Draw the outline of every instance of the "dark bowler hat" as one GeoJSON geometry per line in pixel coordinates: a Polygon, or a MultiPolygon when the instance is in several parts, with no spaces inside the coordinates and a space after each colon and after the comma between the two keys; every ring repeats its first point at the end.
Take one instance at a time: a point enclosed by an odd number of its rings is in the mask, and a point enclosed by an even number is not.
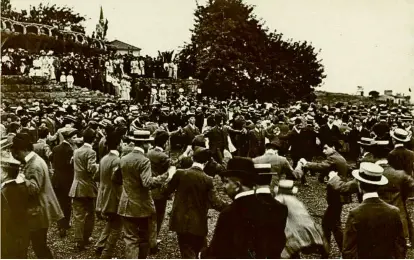
{"type": "Polygon", "coordinates": [[[254,164],[257,176],[257,184],[260,185],[270,185],[272,178],[273,175],[277,175],[277,173],[276,172],[272,172],[271,165],[272,164],[254,164]]]}
{"type": "Polygon", "coordinates": [[[222,173],[222,177],[234,177],[240,180],[243,184],[247,186],[252,187],[256,184],[257,178],[256,169],[255,169],[253,161],[249,158],[245,157],[232,157],[234,158],[230,159],[227,165],[227,170],[223,172],[222,173]]]}
{"type": "Polygon", "coordinates": [[[24,133],[17,133],[16,136],[14,136],[12,145],[11,146],[12,149],[23,150],[32,150],[33,146],[32,140],[30,136],[28,134],[24,133]]]}
{"type": "Polygon", "coordinates": [[[265,143],[265,148],[268,149],[276,149],[274,150],[280,149],[281,146],[280,141],[276,140],[274,140],[270,142],[266,144],[265,143]]]}
{"type": "Polygon", "coordinates": [[[199,163],[203,163],[207,162],[211,159],[212,155],[209,149],[207,149],[203,147],[195,147],[194,151],[193,158],[194,161],[199,163]]]}

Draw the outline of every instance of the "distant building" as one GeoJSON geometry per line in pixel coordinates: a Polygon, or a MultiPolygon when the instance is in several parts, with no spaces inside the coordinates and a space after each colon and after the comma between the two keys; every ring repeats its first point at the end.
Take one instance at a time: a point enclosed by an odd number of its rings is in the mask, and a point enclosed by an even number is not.
{"type": "Polygon", "coordinates": [[[130,53],[131,54],[134,56],[140,56],[140,54],[141,48],[136,47],[132,45],[128,44],[118,40],[113,40],[115,41],[110,42],[107,45],[108,49],[116,52],[116,54],[120,54],[122,55],[130,53]]]}
{"type": "Polygon", "coordinates": [[[393,103],[401,105],[406,105],[410,103],[411,96],[406,96],[402,94],[398,93],[395,95],[393,95],[393,91],[391,90],[385,90],[384,93],[384,95],[382,95],[376,100],[381,101],[382,101],[390,103],[393,103]]]}

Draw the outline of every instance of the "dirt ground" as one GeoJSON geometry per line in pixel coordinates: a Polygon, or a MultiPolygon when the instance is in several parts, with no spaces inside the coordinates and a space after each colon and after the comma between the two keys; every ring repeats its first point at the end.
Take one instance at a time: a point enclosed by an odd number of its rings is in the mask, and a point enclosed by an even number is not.
{"type": "MultiPolygon", "coordinates": [[[[95,258],[94,248],[94,244],[99,237],[100,233],[104,226],[104,221],[97,220],[93,234],[92,241],[83,252],[76,252],[74,249],[73,234],[73,229],[70,229],[67,236],[62,239],[58,236],[58,232],[56,226],[52,227],[49,231],[48,238],[48,242],[55,258],[95,258]]],[[[309,212],[314,219],[316,223],[321,224],[323,213],[327,206],[326,199],[326,185],[319,182],[316,177],[308,177],[309,187],[299,187],[298,197],[307,207],[309,212]]],[[[147,258],[154,259],[176,259],[180,257],[176,235],[174,232],[169,231],[169,215],[171,211],[172,201],[169,201],[167,205],[167,213],[160,232],[161,243],[159,245],[159,252],[155,255],[151,255],[147,258]]],[[[214,210],[210,210],[208,224],[209,228],[208,241],[210,241],[214,231],[216,222],[218,218],[218,213],[214,210]]],[[[344,227],[349,210],[357,206],[357,200],[354,196],[353,203],[344,206],[342,216],[342,223],[344,227]]],[[[216,176],[215,183],[220,197],[224,200],[231,201],[224,192],[220,179],[216,176]]],[[[121,238],[117,244],[114,258],[124,258],[124,244],[121,238]]],[[[341,258],[336,243],[332,236],[331,243],[331,253],[330,258],[341,258]]],[[[414,201],[410,201],[408,206],[411,217],[414,220],[414,201]]],[[[408,250],[407,259],[414,259],[414,248],[408,250]]],[[[321,258],[317,255],[302,255],[301,258],[321,258]]],[[[30,249],[29,258],[35,258],[34,252],[30,249]]]]}

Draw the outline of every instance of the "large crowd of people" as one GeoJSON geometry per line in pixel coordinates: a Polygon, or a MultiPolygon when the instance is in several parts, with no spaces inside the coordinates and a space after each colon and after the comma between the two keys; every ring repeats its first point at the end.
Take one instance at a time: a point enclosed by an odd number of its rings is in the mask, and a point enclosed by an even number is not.
{"type": "Polygon", "coordinates": [[[60,237],[66,237],[68,229],[73,229],[73,249],[80,252],[90,243],[96,216],[107,223],[94,247],[98,258],[144,258],[157,251],[159,241],[163,239],[159,234],[166,212],[166,203],[174,193],[169,229],[177,234],[177,242],[182,258],[299,258],[301,253],[314,252],[322,258],[329,258],[332,233],[343,258],[405,258],[407,250],[413,244],[413,227],[407,204],[414,195],[414,164],[412,116],[409,108],[385,104],[369,107],[364,105],[338,104],[331,106],[315,103],[298,102],[286,107],[271,103],[250,102],[244,99],[221,101],[209,98],[198,99],[182,95],[169,101],[142,105],[123,99],[106,103],[34,102],[30,104],[2,104],[1,118],[2,156],[2,240],[1,253],[4,258],[26,258],[30,242],[37,258],[54,258],[48,246],[47,231],[57,223],[60,237]],[[320,227],[310,216],[305,205],[294,196],[298,188],[307,189],[307,176],[316,174],[327,187],[326,199],[328,204],[320,227]],[[208,233],[207,216],[209,207],[220,212],[211,242],[205,242],[208,233]],[[356,194],[361,203],[348,214],[345,231],[342,228],[341,217],[343,206],[351,202],[351,194],[356,194]],[[122,239],[126,245],[124,255],[115,255],[114,250],[117,241],[122,239]],[[224,190],[229,199],[218,195],[224,190]]]}

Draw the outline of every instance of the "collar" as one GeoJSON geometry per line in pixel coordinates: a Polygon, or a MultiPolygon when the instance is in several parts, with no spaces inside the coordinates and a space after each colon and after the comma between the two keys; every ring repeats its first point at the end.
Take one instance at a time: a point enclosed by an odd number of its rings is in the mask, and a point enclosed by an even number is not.
{"type": "Polygon", "coordinates": [[[276,153],[277,152],[272,149],[267,149],[269,150],[266,150],[265,154],[271,155],[275,155],[276,153]]]}
{"type": "Polygon", "coordinates": [[[375,162],[375,164],[380,165],[387,165],[388,164],[388,160],[386,159],[380,159],[382,160],[377,160],[379,161],[375,162]]]}
{"type": "Polygon", "coordinates": [[[404,144],[398,143],[399,144],[395,144],[394,148],[403,147],[404,147],[404,144]]]}
{"type": "Polygon", "coordinates": [[[364,201],[370,198],[379,198],[379,196],[377,192],[369,192],[371,193],[367,193],[363,194],[363,201],[364,201]]]}
{"type": "Polygon", "coordinates": [[[332,128],[334,124],[335,123],[329,124],[331,123],[327,123],[328,126],[331,130],[332,128]]]}
{"type": "Polygon", "coordinates": [[[67,140],[63,140],[62,144],[63,143],[65,143],[71,146],[71,145],[67,140]]]}
{"type": "Polygon", "coordinates": [[[37,143],[43,143],[41,144],[46,143],[46,139],[38,139],[37,143]]]}
{"type": "Polygon", "coordinates": [[[160,152],[164,152],[164,149],[158,146],[157,146],[153,149],[156,149],[160,151],[160,152]]]}
{"type": "Polygon", "coordinates": [[[299,130],[295,127],[297,126],[294,126],[294,130],[299,134],[301,130],[299,130]]]}
{"type": "Polygon", "coordinates": [[[270,189],[269,187],[263,187],[253,190],[245,191],[240,193],[235,196],[235,200],[239,198],[256,194],[271,194],[270,189]]]}
{"type": "Polygon", "coordinates": [[[34,157],[35,153],[36,152],[31,151],[24,159],[26,163],[28,162],[34,157]]]}
{"type": "Polygon", "coordinates": [[[110,154],[111,153],[119,157],[119,151],[115,150],[110,150],[110,154]]]}
{"type": "Polygon", "coordinates": [[[3,181],[5,182],[1,183],[1,188],[2,188],[6,185],[13,182],[16,182],[16,179],[10,179],[12,180],[3,181]]]}
{"type": "Polygon", "coordinates": [[[192,167],[196,167],[202,169],[200,170],[204,170],[204,165],[200,163],[196,162],[193,162],[192,167]]]}
{"type": "Polygon", "coordinates": [[[362,131],[362,126],[358,127],[357,129],[359,132],[362,131]]]}
{"type": "Polygon", "coordinates": [[[138,151],[144,154],[145,154],[144,148],[143,150],[141,147],[134,147],[133,151],[134,149],[134,151],[138,151]]]}
{"type": "Polygon", "coordinates": [[[92,145],[88,143],[84,143],[84,147],[85,146],[89,148],[92,148],[92,145]]]}

